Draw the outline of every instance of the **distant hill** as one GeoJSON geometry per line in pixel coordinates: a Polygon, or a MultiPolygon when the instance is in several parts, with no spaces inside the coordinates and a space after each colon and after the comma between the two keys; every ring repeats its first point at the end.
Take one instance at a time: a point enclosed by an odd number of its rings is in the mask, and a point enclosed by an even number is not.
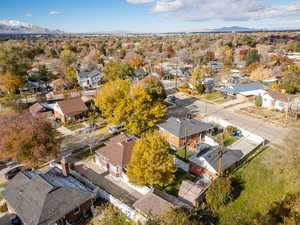
{"type": "Polygon", "coordinates": [[[51,30],[49,29],[36,26],[24,22],[13,20],[4,20],[0,21],[0,34],[53,34],[65,33],[63,31],[57,30],[51,30]]]}
{"type": "Polygon", "coordinates": [[[232,32],[247,31],[256,31],[259,29],[255,29],[246,27],[234,26],[230,26],[232,27],[224,27],[212,30],[218,32],[232,32]]]}

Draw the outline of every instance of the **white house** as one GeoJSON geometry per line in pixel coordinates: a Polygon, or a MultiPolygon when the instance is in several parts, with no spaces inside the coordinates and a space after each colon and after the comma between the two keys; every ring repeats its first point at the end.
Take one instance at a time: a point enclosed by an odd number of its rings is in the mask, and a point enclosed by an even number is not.
{"type": "Polygon", "coordinates": [[[93,70],[88,72],[85,72],[77,73],[77,77],[79,85],[84,88],[94,88],[101,84],[103,80],[104,76],[104,73],[99,71],[96,69],[93,70]]]}
{"type": "Polygon", "coordinates": [[[295,98],[295,96],[290,95],[281,93],[276,91],[270,90],[263,95],[262,96],[262,107],[264,107],[272,109],[276,109],[281,111],[285,111],[290,108],[291,104],[295,98]]]}

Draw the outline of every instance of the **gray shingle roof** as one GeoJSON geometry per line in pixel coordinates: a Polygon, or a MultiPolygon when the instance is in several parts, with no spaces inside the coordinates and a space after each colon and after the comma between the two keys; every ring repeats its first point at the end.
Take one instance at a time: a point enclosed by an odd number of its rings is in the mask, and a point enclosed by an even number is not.
{"type": "Polygon", "coordinates": [[[25,224],[30,225],[47,225],[58,220],[87,201],[93,198],[93,192],[87,187],[72,176],[64,177],[61,172],[61,170],[57,168],[53,168],[45,174],[43,174],[37,171],[25,172],[20,173],[8,184],[3,192],[3,195],[6,200],[25,224]]]}
{"type": "Polygon", "coordinates": [[[241,84],[237,85],[227,88],[224,89],[224,92],[230,94],[236,94],[238,93],[251,91],[258,90],[264,90],[264,88],[262,84],[258,82],[254,82],[254,83],[241,84]]]}
{"type": "Polygon", "coordinates": [[[104,73],[101,72],[96,69],[94,69],[94,70],[86,72],[81,72],[77,75],[81,78],[86,78],[90,77],[99,76],[104,77],[104,73]]]}
{"type": "Polygon", "coordinates": [[[175,136],[181,138],[187,137],[206,131],[208,131],[213,128],[210,124],[194,119],[186,119],[188,118],[181,119],[173,117],[170,117],[165,123],[159,124],[159,128],[166,130],[175,136]]]}
{"type": "MultiPolygon", "coordinates": [[[[219,145],[214,147],[209,147],[189,157],[189,161],[190,161],[198,165],[203,167],[202,161],[200,159],[201,157],[205,159],[217,172],[218,170],[218,163],[221,156],[220,149],[219,145]]],[[[242,159],[243,155],[242,151],[238,150],[233,150],[225,148],[223,154],[221,167],[221,171],[223,171],[227,169],[235,163],[242,159]]]]}

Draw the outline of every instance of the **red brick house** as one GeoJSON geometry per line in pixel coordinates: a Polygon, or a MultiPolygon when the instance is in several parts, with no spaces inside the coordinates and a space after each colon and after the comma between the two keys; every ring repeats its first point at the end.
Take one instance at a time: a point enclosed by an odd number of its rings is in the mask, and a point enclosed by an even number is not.
{"type": "Polygon", "coordinates": [[[200,121],[200,120],[184,118],[183,119],[172,117],[170,117],[166,122],[158,125],[160,132],[166,139],[172,147],[179,148],[183,147],[187,144],[188,145],[198,143],[205,135],[210,134],[213,128],[210,124],[200,121]]]}
{"type": "Polygon", "coordinates": [[[114,137],[110,139],[110,140],[106,145],[106,146],[96,151],[96,163],[102,168],[103,168],[109,172],[111,176],[116,177],[116,178],[125,176],[128,164],[129,164],[133,148],[136,141],[136,139],[128,136],[125,134],[121,134],[119,135],[114,137]]]}

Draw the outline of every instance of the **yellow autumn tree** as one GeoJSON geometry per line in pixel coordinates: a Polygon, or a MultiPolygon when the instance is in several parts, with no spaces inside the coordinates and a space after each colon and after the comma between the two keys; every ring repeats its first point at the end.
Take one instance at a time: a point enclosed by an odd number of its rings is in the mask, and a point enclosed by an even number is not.
{"type": "Polygon", "coordinates": [[[16,92],[24,82],[22,78],[22,77],[12,74],[7,74],[0,76],[0,77],[3,83],[3,89],[9,93],[10,94],[15,94],[16,92]]]}
{"type": "Polygon", "coordinates": [[[135,58],[131,59],[130,63],[133,68],[136,69],[140,69],[141,68],[143,63],[143,59],[141,58],[135,58]]]}
{"type": "Polygon", "coordinates": [[[250,79],[253,81],[257,81],[266,80],[272,77],[272,71],[269,69],[268,69],[261,65],[262,66],[260,66],[251,72],[250,79]]]}
{"type": "Polygon", "coordinates": [[[72,67],[67,67],[66,72],[67,76],[68,74],[68,78],[72,83],[76,83],[77,81],[77,75],[76,70],[72,67]]]}
{"type": "Polygon", "coordinates": [[[159,133],[159,131],[155,131],[147,132],[136,143],[134,147],[127,174],[130,182],[134,184],[139,186],[148,185],[158,185],[163,187],[173,183],[175,177],[175,173],[177,169],[176,165],[174,164],[173,157],[169,152],[170,146],[166,141],[159,133]]]}
{"type": "Polygon", "coordinates": [[[126,111],[126,128],[129,133],[136,135],[140,134],[146,130],[155,126],[161,122],[165,119],[167,110],[165,105],[164,105],[159,101],[155,101],[146,91],[143,86],[139,85],[132,88],[127,105],[122,111],[126,111]]]}

